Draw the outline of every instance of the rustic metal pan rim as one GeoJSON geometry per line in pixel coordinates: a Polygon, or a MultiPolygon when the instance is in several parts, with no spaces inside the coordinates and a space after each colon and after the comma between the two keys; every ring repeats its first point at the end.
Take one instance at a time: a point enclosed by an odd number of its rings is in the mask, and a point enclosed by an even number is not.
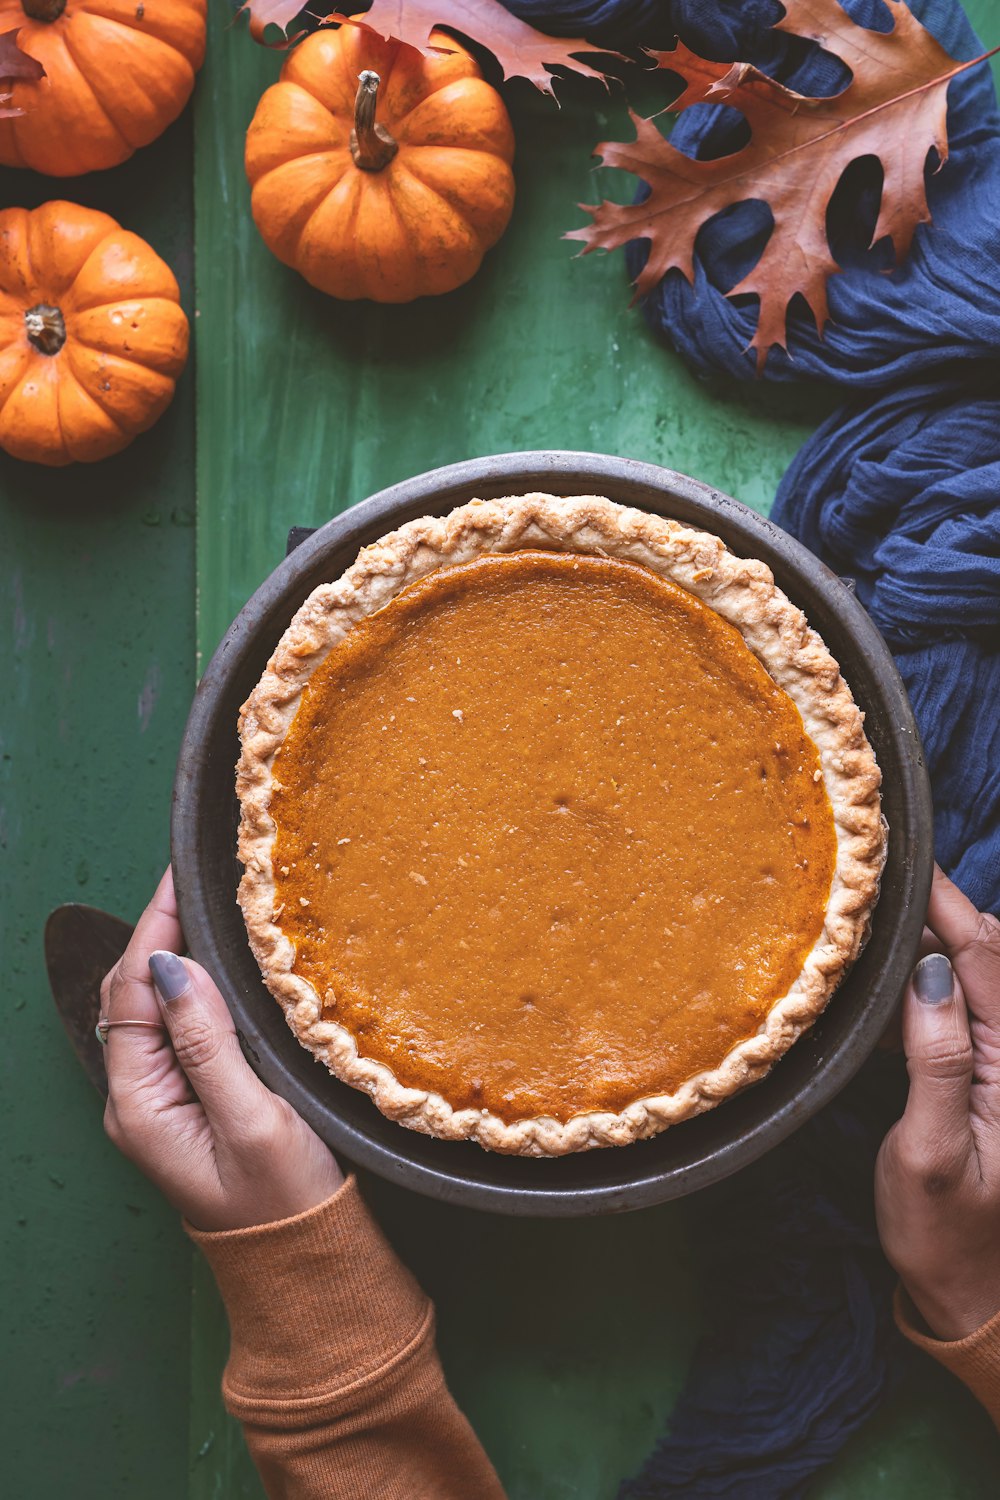
{"type": "Polygon", "coordinates": [[[805,548],[768,520],[717,489],[672,470],[626,458],[580,452],[532,451],[490,456],[429,471],[381,491],[337,516],[294,550],[258,588],[219,643],[196,692],[178,758],[171,826],[172,852],[181,918],[191,953],[213,973],[233,1014],[248,1056],[266,1083],[287,1098],[330,1145],[359,1165],[439,1200],[516,1215],[567,1217],[639,1208],[695,1191],[757,1160],[835,1096],[872,1052],[899,1001],[919,945],[932,872],[933,842],[930,790],[912,711],[887,646],[852,592],[805,548]],[[382,1118],[368,1099],[331,1078],[297,1043],[255,969],[235,903],[234,807],[235,713],[298,604],[322,576],[336,577],[366,543],[418,514],[446,512],[466,499],[532,491],[597,493],[714,530],[735,552],[762,558],[831,645],[865,713],[884,774],[890,825],[889,857],[869,944],[828,1011],[763,1082],[713,1111],[646,1142],[546,1162],[494,1156],[475,1146],[433,1141],[382,1118]]]}

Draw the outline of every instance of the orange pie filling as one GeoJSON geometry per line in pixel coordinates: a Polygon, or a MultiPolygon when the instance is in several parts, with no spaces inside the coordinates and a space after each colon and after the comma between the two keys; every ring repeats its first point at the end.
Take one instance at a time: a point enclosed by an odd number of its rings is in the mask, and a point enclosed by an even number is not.
{"type": "Polygon", "coordinates": [[[507,1122],[545,1115],[562,1122],[587,1111],[619,1111],[638,1099],[672,1092],[753,1034],[796,979],[822,930],[836,858],[834,821],[814,745],[791,698],[776,685],[735,628],[688,592],[639,565],[601,557],[524,550],[437,570],[355,625],[313,674],[273,768],[275,910],[295,949],[294,968],[322,997],[324,1017],[351,1032],[362,1055],[385,1063],[403,1085],[439,1093],[454,1109],[485,1108],[507,1122]]]}

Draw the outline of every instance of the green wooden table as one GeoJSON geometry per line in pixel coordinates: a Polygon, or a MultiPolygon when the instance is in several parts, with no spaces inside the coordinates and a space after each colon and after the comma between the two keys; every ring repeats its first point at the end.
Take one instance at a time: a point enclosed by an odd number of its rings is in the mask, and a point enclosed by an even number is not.
{"type": "MultiPolygon", "coordinates": [[[[192,112],[131,163],[102,176],[55,184],[25,173],[0,173],[0,202],[33,205],[60,195],[107,209],[148,239],[176,270],[195,331],[195,356],[166,418],[128,452],[95,468],[51,471],[0,461],[0,592],[7,631],[0,659],[0,910],[7,978],[0,1119],[7,1156],[0,1262],[5,1326],[4,1492],[31,1500],[170,1500],[261,1495],[238,1434],[217,1400],[226,1333],[212,1286],[163,1202],[103,1139],[100,1107],[68,1049],[49,999],[41,958],[41,929],[49,907],[74,898],[136,916],[167,858],[167,816],[174,757],[198,669],[245,598],[282,556],[288,526],[316,524],[382,486],[429,467],[491,452],[548,447],[591,449],[647,459],[693,473],[765,511],[792,453],[832,403],[825,393],[699,383],[649,335],[629,301],[620,257],[575,258],[559,234],[581,221],[574,205],[628,185],[591,174],[590,146],[623,126],[623,105],[594,86],[567,87],[562,112],[517,84],[508,91],[518,137],[518,201],[510,231],[473,284],[447,298],[393,310],[324,300],[269,256],[253,231],[241,163],[243,130],[280,60],[234,32],[216,3],[208,59],[192,112]]],[[[511,1221],[437,1205],[373,1181],[370,1196],[395,1243],[438,1301],[441,1349],[451,1382],[516,1500],[605,1500],[646,1455],[680,1387],[710,1289],[692,1261],[685,1203],[582,1224],[511,1221]]],[[[984,1415],[955,1383],[928,1363],[814,1487],[817,1500],[926,1496],[982,1500],[997,1493],[1000,1447],[984,1415]]],[[[992,38],[990,0],[972,0],[967,9],[992,38]]]]}

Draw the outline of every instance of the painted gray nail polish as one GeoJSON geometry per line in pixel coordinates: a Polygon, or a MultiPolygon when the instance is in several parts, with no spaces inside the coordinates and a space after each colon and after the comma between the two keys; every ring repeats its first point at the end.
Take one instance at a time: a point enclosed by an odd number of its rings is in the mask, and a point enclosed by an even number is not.
{"type": "Polygon", "coordinates": [[[949,960],[942,954],[929,954],[917,964],[913,974],[914,989],[918,999],[927,1004],[940,1004],[952,998],[954,991],[954,974],[949,960]]]}
{"type": "Polygon", "coordinates": [[[150,955],[148,962],[152,981],[163,1002],[167,1004],[176,999],[190,987],[190,977],[185,965],[177,955],[167,951],[156,951],[150,955]]]}

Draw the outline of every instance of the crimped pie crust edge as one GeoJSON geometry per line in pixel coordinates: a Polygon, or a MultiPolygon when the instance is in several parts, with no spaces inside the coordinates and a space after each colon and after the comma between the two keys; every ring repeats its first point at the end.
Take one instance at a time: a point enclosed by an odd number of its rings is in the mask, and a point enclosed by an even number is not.
{"type": "Polygon", "coordinates": [[[241,812],[238,852],[244,868],[238,895],[253,953],[294,1034],[335,1076],[369,1094],[383,1114],[419,1131],[444,1139],[470,1139],[495,1152],[548,1157],[643,1139],[711,1107],[763,1076],[822,1011],[865,940],[887,848],[879,791],[881,775],[863,729],[863,717],[826,646],[796,606],[778,589],[765,563],[737,557],[713,534],[596,496],[558,497],[534,494],[468,502],[444,516],[416,518],[366,548],[339,580],[316,588],[295,615],[240,714],[242,752],[236,773],[241,812]],[[271,854],[276,829],[270,816],[271,767],[312,673],[356,621],[377,611],[406,586],[440,567],[466,562],[484,553],[520,551],[531,547],[613,556],[642,564],[694,594],[736,627],[774,680],[794,701],[817,748],[836,827],[837,859],[824,926],[790,991],[773,1005],[759,1033],[735,1045],[716,1068],[696,1074],[672,1093],[638,1100],[617,1113],[592,1111],[562,1123],[546,1116],[506,1122],[485,1109],[453,1109],[441,1095],[402,1085],[386,1064],[359,1055],[353,1036],[336,1022],[323,1020],[321,999],[308,981],[293,972],[294,946],[277,923],[271,854]]]}

